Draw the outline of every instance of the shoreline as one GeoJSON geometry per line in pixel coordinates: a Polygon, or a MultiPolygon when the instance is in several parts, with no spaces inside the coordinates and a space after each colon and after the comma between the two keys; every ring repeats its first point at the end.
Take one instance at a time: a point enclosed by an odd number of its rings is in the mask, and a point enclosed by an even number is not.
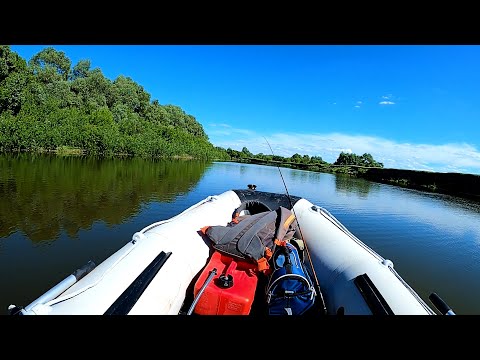
{"type": "MultiPolygon", "coordinates": [[[[336,175],[339,174],[355,178],[361,178],[369,181],[391,185],[425,192],[450,195],[474,201],[480,202],[480,175],[459,173],[444,173],[413,170],[357,166],[357,165],[308,164],[296,163],[286,163],[278,161],[268,161],[252,158],[226,160],[220,159],[210,159],[213,161],[245,163],[296,169],[332,174],[336,175]]],[[[37,151],[37,153],[49,153],[60,157],[71,156],[89,156],[81,149],[64,146],[52,151],[37,151]]],[[[168,158],[175,160],[199,160],[190,156],[180,155],[176,155],[168,158]]],[[[112,157],[131,157],[131,155],[121,154],[116,154],[112,157]]],[[[4,153],[16,153],[14,152],[1,152],[4,153]]]]}
{"type": "Polygon", "coordinates": [[[270,166],[274,166],[334,174],[342,174],[356,178],[361,178],[366,180],[425,192],[452,195],[471,200],[480,201],[480,175],[459,173],[444,173],[413,170],[386,168],[372,168],[352,165],[348,166],[338,165],[322,166],[306,164],[284,163],[260,160],[258,159],[237,159],[229,161],[233,162],[258,164],[270,166]]]}

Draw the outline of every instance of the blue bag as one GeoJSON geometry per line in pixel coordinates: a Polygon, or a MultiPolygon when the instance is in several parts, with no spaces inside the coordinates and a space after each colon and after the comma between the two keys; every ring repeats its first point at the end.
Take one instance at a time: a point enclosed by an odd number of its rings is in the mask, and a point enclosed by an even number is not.
{"type": "Polygon", "coordinates": [[[316,293],[314,286],[300,257],[297,248],[288,241],[285,246],[277,246],[274,254],[272,258],[273,262],[273,271],[269,277],[267,288],[267,306],[269,315],[299,315],[303,314],[314,305],[316,293]]]}

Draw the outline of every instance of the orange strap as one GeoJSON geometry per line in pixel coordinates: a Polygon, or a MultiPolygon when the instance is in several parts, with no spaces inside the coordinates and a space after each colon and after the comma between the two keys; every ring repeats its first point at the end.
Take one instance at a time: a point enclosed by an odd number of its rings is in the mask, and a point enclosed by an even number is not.
{"type": "Polygon", "coordinates": [[[259,271],[265,273],[269,270],[270,266],[269,267],[268,260],[264,257],[263,257],[258,260],[257,261],[257,266],[259,271]]]}
{"type": "Polygon", "coordinates": [[[267,261],[270,260],[273,254],[271,249],[267,247],[265,249],[264,259],[265,257],[267,261]]]}
{"type": "Polygon", "coordinates": [[[270,248],[266,247],[265,249],[264,256],[258,260],[257,259],[257,264],[258,270],[266,275],[268,275],[271,273],[271,269],[269,264],[269,260],[270,260],[273,254],[272,250],[270,248]]]}
{"type": "Polygon", "coordinates": [[[205,226],[201,228],[200,230],[205,236],[208,229],[210,226],[205,226]]]}
{"type": "Polygon", "coordinates": [[[281,246],[286,246],[287,242],[286,240],[281,240],[275,239],[274,242],[276,245],[281,246]]]}

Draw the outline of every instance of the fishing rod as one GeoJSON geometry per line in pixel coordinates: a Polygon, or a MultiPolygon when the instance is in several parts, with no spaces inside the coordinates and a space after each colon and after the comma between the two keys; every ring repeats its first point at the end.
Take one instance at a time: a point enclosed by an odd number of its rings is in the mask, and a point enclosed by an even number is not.
{"type": "MultiPolygon", "coordinates": [[[[326,306],[320,286],[310,254],[308,249],[308,245],[304,237],[301,229],[300,224],[296,215],[287,186],[280,168],[278,164],[275,164],[280,174],[281,179],[285,189],[287,198],[288,199],[291,210],[295,217],[301,238],[304,243],[304,245],[306,252],[309,264],[312,271],[314,280],[315,282],[315,286],[319,295],[321,300],[324,313],[325,314],[327,313],[326,306]]],[[[267,139],[263,136],[273,156],[275,156],[274,152],[267,139]]]]}

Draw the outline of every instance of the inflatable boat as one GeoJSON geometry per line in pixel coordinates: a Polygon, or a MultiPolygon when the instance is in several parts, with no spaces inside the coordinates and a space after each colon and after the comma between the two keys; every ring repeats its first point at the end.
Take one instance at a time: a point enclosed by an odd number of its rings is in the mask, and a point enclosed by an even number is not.
{"type": "Polygon", "coordinates": [[[272,211],[281,207],[291,210],[297,225],[291,241],[295,243],[315,290],[313,296],[315,304],[303,315],[374,315],[378,314],[413,315],[453,314],[452,310],[434,293],[430,298],[437,311],[433,310],[402,278],[395,270],[392,261],[385,259],[358,239],[324,208],[300,197],[259,191],[252,184],[247,189],[229,190],[218,195],[210,196],[171,218],[154,223],[133,234],[131,240],[101,263],[97,265],[92,262],[77,270],[26,306],[9,305],[9,313],[13,315],[144,315],[175,315],[236,314],[249,315],[268,314],[268,276],[255,273],[255,266],[241,259],[235,261],[216,251],[202,230],[207,226],[226,226],[232,222],[232,214],[239,209],[247,215],[272,211]],[[234,275],[220,277],[227,267],[234,275]]]}

